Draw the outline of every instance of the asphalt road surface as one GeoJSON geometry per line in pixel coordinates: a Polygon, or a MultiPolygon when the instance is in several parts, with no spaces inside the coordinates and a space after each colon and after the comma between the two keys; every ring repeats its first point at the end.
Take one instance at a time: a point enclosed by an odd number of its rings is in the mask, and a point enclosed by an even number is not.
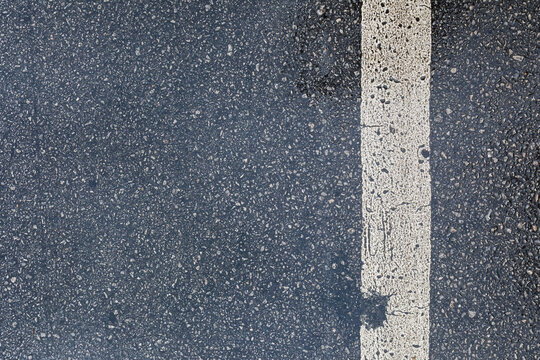
{"type": "Polygon", "coordinates": [[[539,11],[538,1],[355,0],[31,1],[0,1],[0,359],[539,359],[540,350],[540,224],[539,11]]]}

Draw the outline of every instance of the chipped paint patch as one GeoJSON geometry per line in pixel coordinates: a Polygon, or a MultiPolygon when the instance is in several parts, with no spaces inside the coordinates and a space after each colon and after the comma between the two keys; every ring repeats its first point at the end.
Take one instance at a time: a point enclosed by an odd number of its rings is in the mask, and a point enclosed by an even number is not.
{"type": "Polygon", "coordinates": [[[363,238],[362,249],[362,293],[372,292],[388,297],[384,326],[373,327],[367,323],[360,328],[361,359],[429,359],[429,299],[431,190],[429,163],[429,92],[431,31],[429,1],[400,0],[388,3],[368,0],[362,4],[362,100],[361,111],[362,133],[361,137],[363,238]]]}

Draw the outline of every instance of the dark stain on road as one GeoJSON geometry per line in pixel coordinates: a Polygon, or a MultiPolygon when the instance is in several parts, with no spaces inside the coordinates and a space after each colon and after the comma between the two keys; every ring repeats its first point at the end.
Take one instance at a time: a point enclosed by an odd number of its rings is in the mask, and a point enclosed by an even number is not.
{"type": "Polygon", "coordinates": [[[295,85],[301,93],[310,96],[329,96],[335,98],[360,98],[361,50],[361,1],[352,0],[342,1],[334,1],[324,0],[304,2],[298,5],[297,15],[293,26],[291,52],[286,65],[287,72],[293,74],[295,85]]]}

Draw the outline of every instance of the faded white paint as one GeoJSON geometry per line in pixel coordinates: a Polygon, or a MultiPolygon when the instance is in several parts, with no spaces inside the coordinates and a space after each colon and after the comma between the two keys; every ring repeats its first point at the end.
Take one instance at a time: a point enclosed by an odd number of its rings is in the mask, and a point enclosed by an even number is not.
{"type": "Polygon", "coordinates": [[[363,230],[362,259],[362,292],[373,292],[382,295],[390,295],[387,312],[387,323],[373,330],[363,325],[360,334],[362,359],[412,359],[421,360],[429,358],[429,301],[431,190],[428,153],[421,150],[429,150],[429,91],[431,44],[430,0],[364,0],[362,11],[362,103],[361,107],[363,184],[362,189],[363,230]]]}

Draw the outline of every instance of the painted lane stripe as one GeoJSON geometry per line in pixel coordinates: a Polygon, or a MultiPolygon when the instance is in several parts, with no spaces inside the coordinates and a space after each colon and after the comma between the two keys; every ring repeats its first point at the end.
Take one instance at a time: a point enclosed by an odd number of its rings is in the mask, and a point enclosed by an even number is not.
{"type": "Polygon", "coordinates": [[[360,333],[362,359],[429,359],[429,299],[431,191],[429,165],[429,88],[431,45],[431,17],[429,0],[364,0],[362,10],[362,98],[361,111],[362,133],[361,137],[363,234],[361,287],[363,292],[389,296],[385,325],[373,329],[363,326],[360,333]]]}

